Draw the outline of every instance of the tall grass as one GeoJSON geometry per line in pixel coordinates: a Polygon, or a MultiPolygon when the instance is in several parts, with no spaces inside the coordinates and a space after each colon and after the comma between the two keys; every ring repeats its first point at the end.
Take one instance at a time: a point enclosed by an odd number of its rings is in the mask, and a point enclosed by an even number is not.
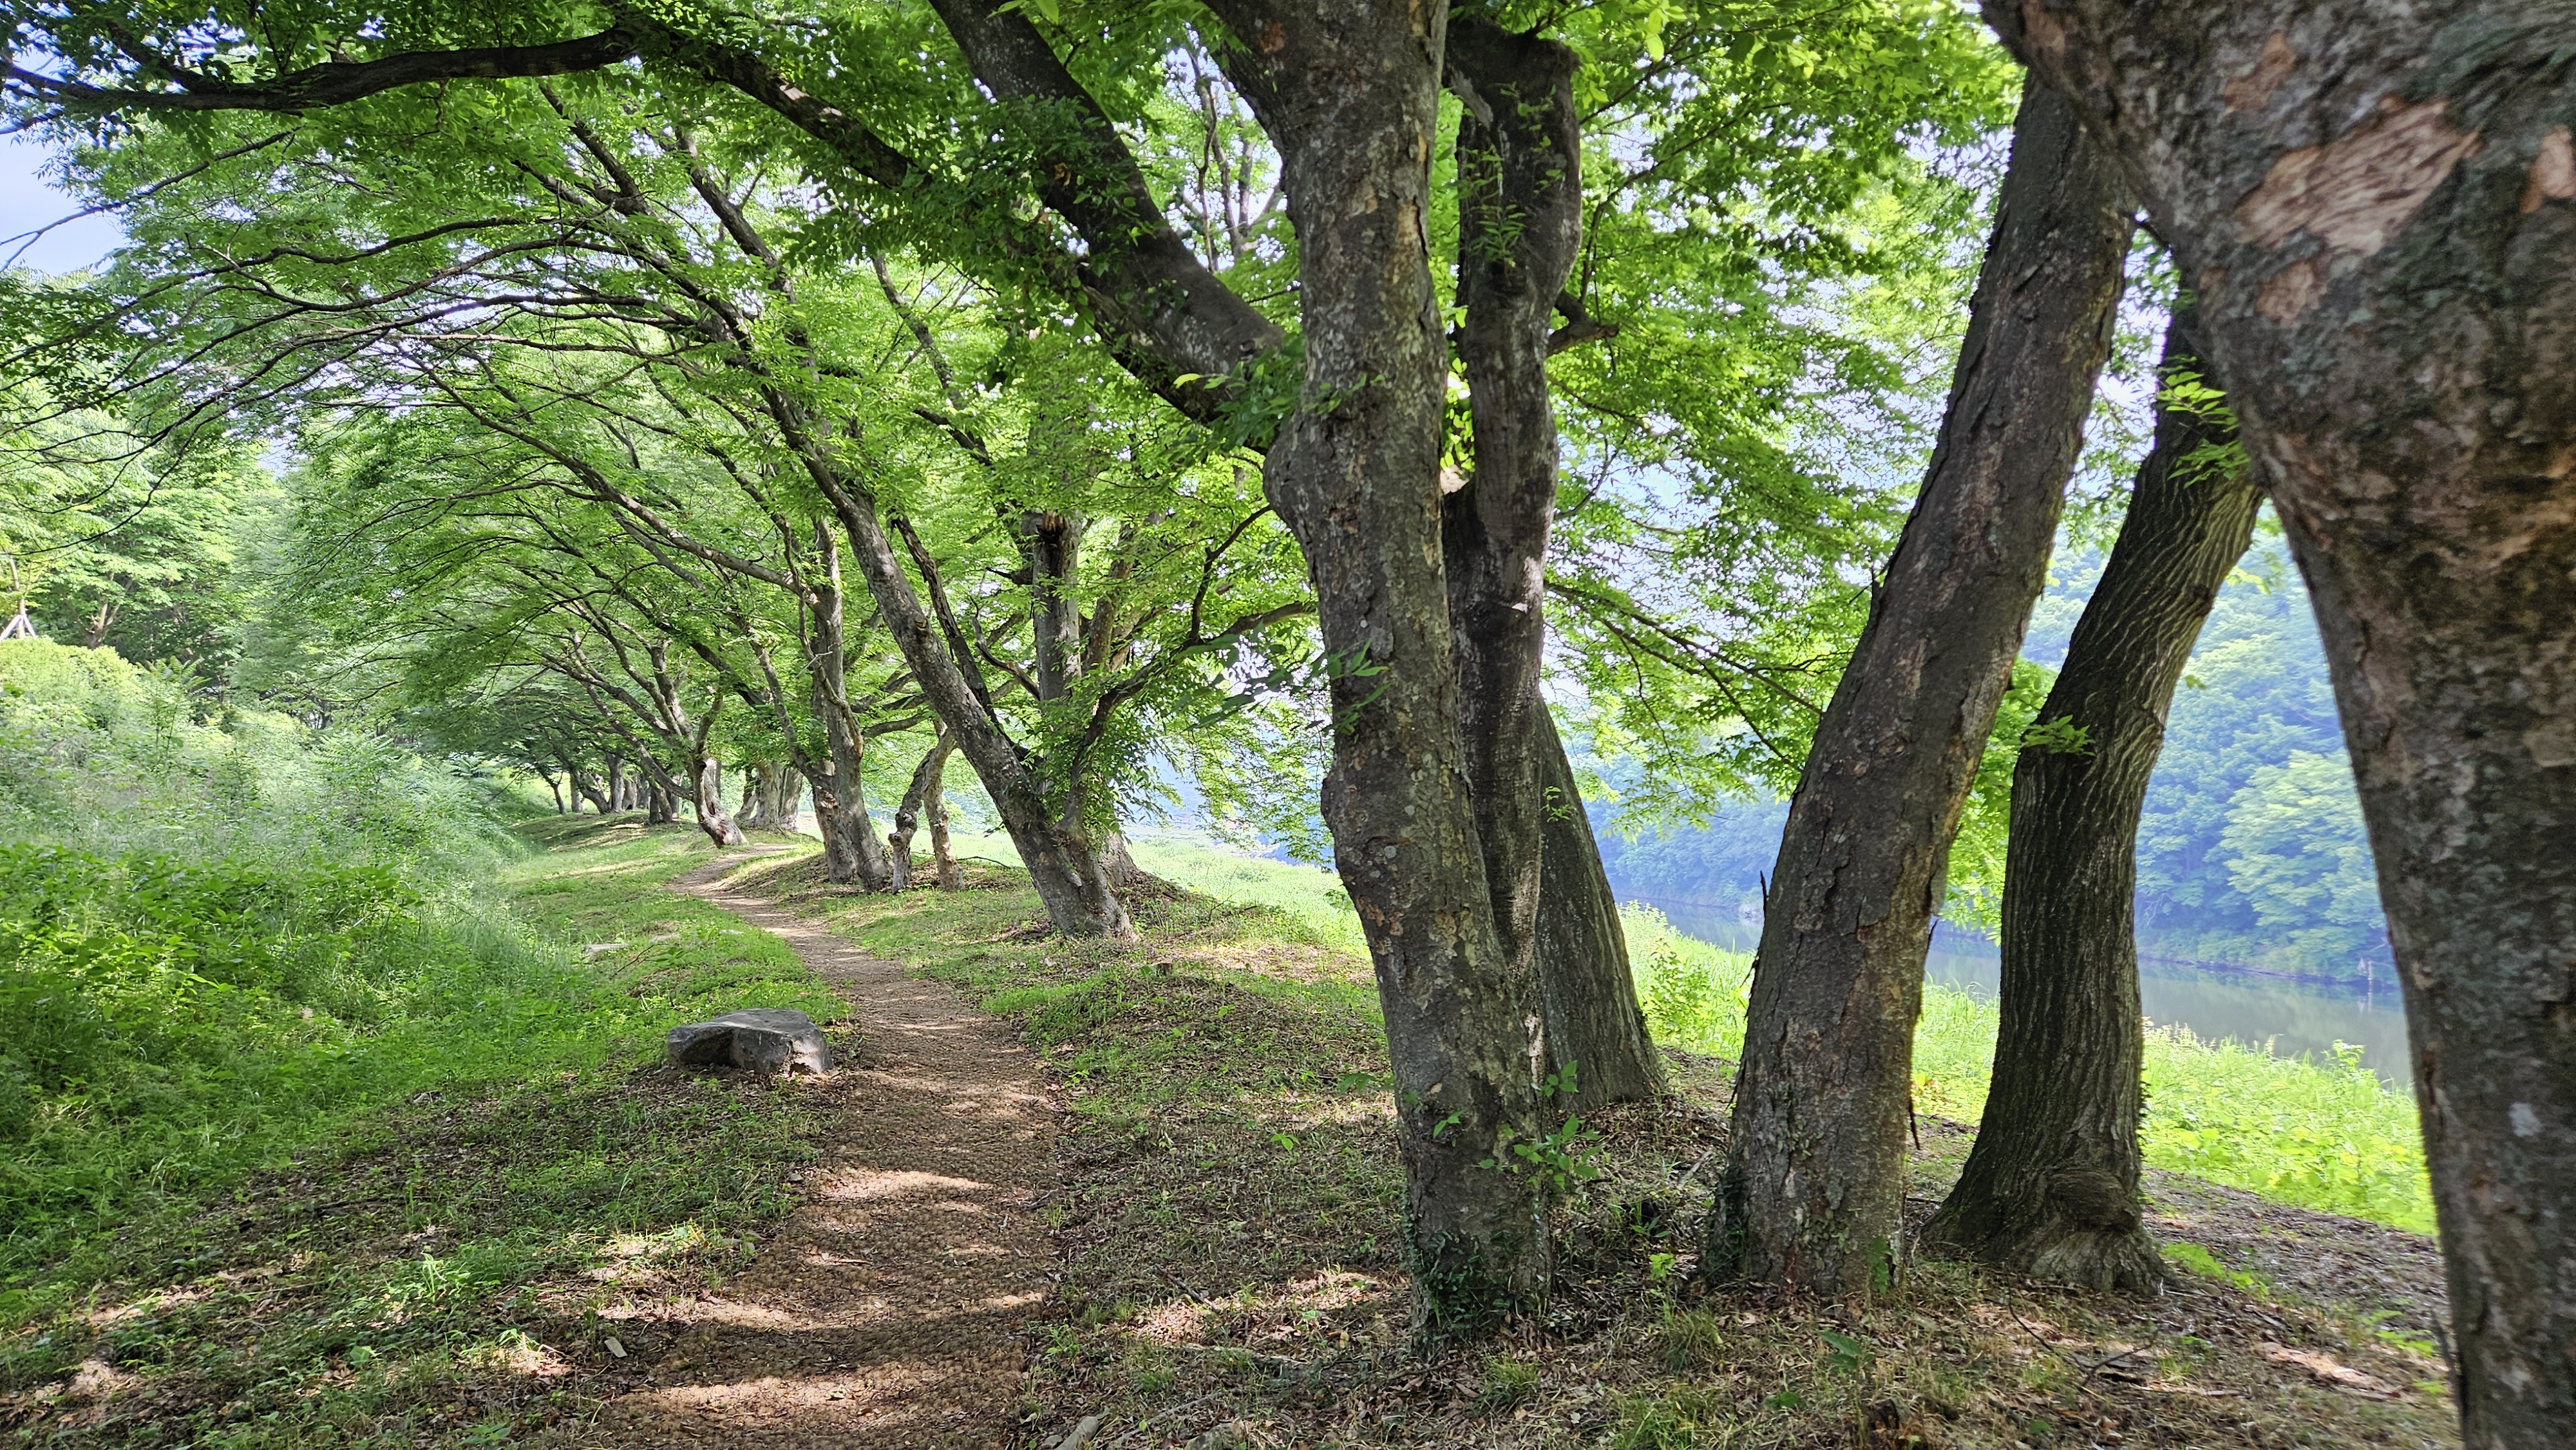
{"type": "MultiPolygon", "coordinates": [[[[2147,1034],[2145,1151],[2149,1163],[2253,1191],[2273,1200],[2430,1233],[2434,1224],[2421,1140],[2411,1097],[2387,1090],[2355,1051],[2324,1059],[2279,1056],[2260,1045],[2204,1040],[2179,1027],[2155,1027],[2147,1034]]],[[[1732,1059],[1740,1056],[1751,958],[1684,935],[1654,909],[1628,904],[1621,911],[1642,1004],[1655,1037],[1664,1044],[1732,1059]]],[[[1218,899],[1277,907],[1329,940],[1363,951],[1358,924],[1330,871],[1247,858],[1177,833],[1134,843],[1134,854],[1149,870],[1218,899]]],[[[1915,1047],[1915,1098],[1920,1109],[1972,1123],[1983,1114],[1999,1021],[1995,1006],[1954,989],[1927,983],[1915,1047]]]]}

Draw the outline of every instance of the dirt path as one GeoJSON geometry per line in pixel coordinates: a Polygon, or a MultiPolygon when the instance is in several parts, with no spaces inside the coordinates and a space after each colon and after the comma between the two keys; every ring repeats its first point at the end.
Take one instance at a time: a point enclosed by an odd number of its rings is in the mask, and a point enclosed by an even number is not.
{"type": "Polygon", "coordinates": [[[1047,1296],[1052,1244],[1036,1202],[1053,1180],[1051,1113],[1034,1057],[951,990],[845,945],[817,924],[720,884],[745,859],[737,854],[672,883],[785,939],[853,1008],[834,1040],[842,1059],[828,1081],[833,1122],[801,1187],[805,1200],[719,1295],[663,1308],[631,1330],[653,1371],[650,1385],[611,1402],[597,1437],[616,1446],[847,1447],[858,1450],[1005,1446],[1023,1381],[1023,1348],[1016,1332],[1047,1296]]]}

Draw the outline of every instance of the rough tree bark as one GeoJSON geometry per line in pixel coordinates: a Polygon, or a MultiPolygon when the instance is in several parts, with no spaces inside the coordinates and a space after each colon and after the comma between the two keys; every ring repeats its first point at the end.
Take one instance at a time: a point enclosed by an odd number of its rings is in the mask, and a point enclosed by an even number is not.
{"type": "Polygon", "coordinates": [[[1240,43],[1221,52],[1227,73],[1279,150],[1297,240],[1306,365],[1299,405],[1265,458],[1265,491],[1307,555],[1330,669],[1336,747],[1322,798],[1341,877],[1360,915],[1377,974],[1397,1088],[1417,1328],[1428,1333],[1472,1328],[1544,1298],[1551,1271],[1543,1182],[1510,1151],[1538,1135],[1544,1044],[1535,986],[1497,932],[1465,751],[1442,552],[1439,480],[1447,354],[1426,246],[1430,154],[1438,110],[1445,8],[1218,0],[1214,8],[1240,43]]]}
{"type": "MultiPolygon", "coordinates": [[[[1335,677],[1337,760],[1325,801],[1344,875],[1372,942],[1397,1067],[1419,1311],[1427,1325],[1478,1320],[1543,1293],[1549,1270],[1537,1175],[1489,1168],[1535,1132],[1545,1049],[1535,990],[1497,940],[1463,759],[1440,556],[1438,470],[1445,370],[1424,225],[1446,8],[1224,0],[1215,8],[1235,40],[1222,62],[1280,151],[1299,245],[1306,371],[1299,402],[1264,470],[1271,497],[1308,552],[1335,677]]],[[[1280,351],[1282,331],[1211,276],[1172,229],[1116,131],[1022,11],[994,0],[937,0],[943,21],[995,98],[1043,103],[1064,123],[1040,127],[1030,178],[1042,201],[1081,233],[1085,245],[1061,260],[1086,296],[1104,341],[1141,381],[1193,418],[1222,419],[1247,395],[1246,372],[1280,351]]],[[[78,109],[297,110],[446,78],[563,74],[645,57],[742,91],[879,183],[902,192],[922,173],[899,148],[753,53],[631,14],[596,36],[532,46],[408,54],[300,70],[253,84],[195,75],[182,90],[57,87],[78,109]]],[[[866,487],[838,477],[809,431],[793,440],[847,528],[883,614],[997,805],[1060,928],[1126,935],[1125,914],[1076,840],[1058,840],[1036,792],[947,653],[886,541],[866,487]]]]}
{"type": "Polygon", "coordinates": [[[1827,1294],[1867,1293],[1897,1270],[1912,1042],[1933,915],[1944,893],[1948,849],[2038,591],[2099,368],[2105,362],[2133,224],[2126,185],[2054,91],[2027,86],[1993,234],[1980,272],[1949,402],[1924,486],[1804,765],[1767,896],[1725,1167],[1709,1226],[1701,1271],[1827,1294]]]}
{"type": "Polygon", "coordinates": [[[1554,1108],[1571,1111],[1654,1095],[1664,1080],[1636,998],[1617,913],[1571,770],[1540,690],[1544,637],[1544,564],[1558,486],[1559,444],[1546,369],[1552,322],[1581,242],[1580,123],[1572,92],[1578,57],[1562,42],[1510,32],[1484,19],[1454,16],[1447,41],[1447,82],[1464,105],[1458,134],[1460,231],[1457,294],[1466,315],[1455,341],[1471,393],[1472,473],[1442,500],[1442,533],[1463,737],[1496,928],[1512,972],[1538,982],[1554,1108]]]}
{"type": "Polygon", "coordinates": [[[2576,607],[2576,183],[2575,17],[2564,7],[2467,0],[2391,5],[2262,0],[2135,6],[2108,0],[1990,7],[2009,46],[2074,100],[2134,170],[2145,202],[2201,304],[2202,340],[2312,593],[2358,782],[2405,1000],[2420,1111],[2449,1280],[2464,1438],[2471,1450],[2565,1444],[2576,1403],[2576,1091],[2576,607]]]}
{"type": "Polygon", "coordinates": [[[1665,1089],[1661,1058],[1649,1034],[1635,985],[1623,926],[1573,772],[1552,719],[1541,711],[1541,799],[1546,803],[1536,959],[1553,1065],[1575,1064],[1576,1091],[1553,1101],[1569,1111],[1589,1111],[1604,1104],[1653,1098],[1665,1089]]]}
{"type": "MultiPolygon", "coordinates": [[[[2160,1256],[2141,1223],[2139,1194],[2142,1038],[2134,928],[2137,829],[2174,690],[2220,588],[2248,545],[2262,497],[2249,472],[2215,455],[2234,435],[2222,414],[2160,406],[2153,444],[2138,472],[2124,524],[2037,720],[2043,734],[2019,752],[2011,795],[2007,873],[2002,903],[2001,1026],[1984,1118],[1961,1177],[1924,1235],[2016,1272],[2103,1289],[2149,1291],[2164,1278],[2160,1256]]],[[[2187,311],[2168,327],[2164,375],[2198,372],[2187,311]]]]}

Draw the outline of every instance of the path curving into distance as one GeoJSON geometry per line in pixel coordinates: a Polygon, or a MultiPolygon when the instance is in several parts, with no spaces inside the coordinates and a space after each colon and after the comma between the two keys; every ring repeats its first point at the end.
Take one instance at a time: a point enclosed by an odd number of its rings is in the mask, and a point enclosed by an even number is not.
{"type": "Polygon", "coordinates": [[[833,1034],[840,1059],[824,1084],[828,1125],[800,1185],[803,1203],[771,1231],[753,1264],[711,1296],[658,1307],[619,1327],[641,1340],[651,1382],[611,1401],[589,1440],[622,1447],[834,1447],[840,1450],[975,1450],[1009,1444],[1026,1358],[1020,1327],[1045,1307],[1053,1254],[1039,1199],[1054,1182],[1052,1110],[1035,1056],[951,989],[868,955],[764,897],[724,886],[748,858],[738,853],[676,879],[672,885],[781,937],[850,1007],[833,1034]]]}

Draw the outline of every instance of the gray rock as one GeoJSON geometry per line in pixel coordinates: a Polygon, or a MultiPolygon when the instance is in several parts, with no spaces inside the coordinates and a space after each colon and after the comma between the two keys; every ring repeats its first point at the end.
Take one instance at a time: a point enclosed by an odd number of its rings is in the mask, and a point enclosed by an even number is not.
{"type": "Polygon", "coordinates": [[[773,1075],[798,1071],[821,1073],[831,1069],[831,1051],[820,1027],[804,1012],[781,1009],[746,1009],[673,1029],[666,1039],[666,1060],[675,1067],[727,1065],[773,1075]]]}

